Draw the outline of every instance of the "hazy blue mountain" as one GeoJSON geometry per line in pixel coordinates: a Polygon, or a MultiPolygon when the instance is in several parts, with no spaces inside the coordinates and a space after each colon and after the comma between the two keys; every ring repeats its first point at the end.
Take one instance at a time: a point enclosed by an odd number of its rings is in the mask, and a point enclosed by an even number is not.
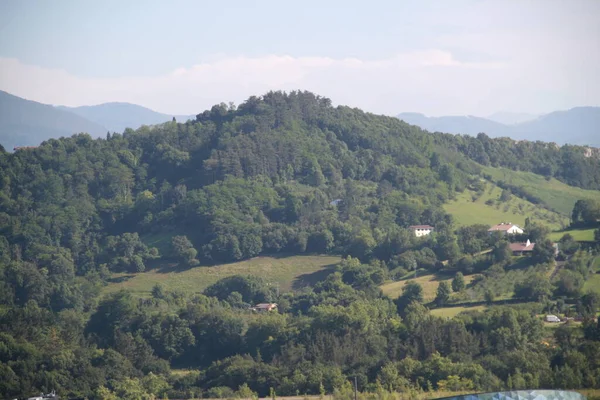
{"type": "Polygon", "coordinates": [[[508,112],[502,111],[504,112],[497,112],[493,114],[488,116],[487,119],[503,124],[508,125],[512,125],[521,123],[533,120],[539,117],[539,115],[524,113],[512,112],[508,112]]]}
{"type": "Polygon", "coordinates": [[[86,132],[93,136],[105,134],[107,130],[102,126],[70,112],[48,105],[28,100],[0,91],[0,143],[8,151],[12,151],[15,146],[34,146],[50,138],[58,138],[62,136],[70,136],[75,133],[86,132]]]}
{"type": "Polygon", "coordinates": [[[586,145],[600,148],[600,107],[579,107],[564,111],[558,111],[543,115],[529,121],[508,125],[484,118],[469,116],[452,116],[430,117],[417,113],[402,113],[397,116],[408,123],[419,126],[425,130],[459,134],[477,135],[482,132],[491,137],[499,137],[504,136],[519,140],[554,142],[561,145],[565,144],[586,145]]]}
{"type": "Polygon", "coordinates": [[[519,139],[538,140],[563,144],[565,143],[600,147],[600,107],[577,107],[566,111],[558,111],[547,114],[534,120],[518,124],[512,127],[514,136],[519,139]]]}
{"type": "Polygon", "coordinates": [[[432,132],[441,132],[457,134],[461,134],[476,135],[481,132],[487,133],[490,136],[496,137],[499,136],[507,136],[509,128],[506,125],[483,118],[472,116],[454,116],[428,117],[419,113],[401,113],[396,117],[410,124],[415,125],[432,132]]]}
{"type": "Polygon", "coordinates": [[[135,104],[116,102],[112,102],[91,106],[70,107],[60,106],[58,108],[69,111],[107,128],[108,131],[121,133],[127,128],[136,129],[143,125],[152,125],[171,121],[174,116],[178,122],[184,122],[189,119],[195,119],[195,116],[188,116],[163,114],[135,104]]]}

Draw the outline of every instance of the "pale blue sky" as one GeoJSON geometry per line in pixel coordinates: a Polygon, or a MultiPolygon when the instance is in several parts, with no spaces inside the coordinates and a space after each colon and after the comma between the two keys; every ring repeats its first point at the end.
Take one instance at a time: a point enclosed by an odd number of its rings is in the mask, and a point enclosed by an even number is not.
{"type": "Polygon", "coordinates": [[[420,111],[429,115],[460,114],[484,115],[504,110],[540,113],[582,105],[600,105],[600,0],[500,1],[452,0],[428,1],[265,1],[133,0],[120,1],[58,0],[52,1],[6,0],[0,2],[0,89],[26,98],[52,104],[80,105],[114,101],[129,101],[169,113],[196,113],[216,102],[241,101],[250,95],[273,89],[308,89],[331,98],[337,104],[347,104],[380,113],[394,114],[405,111],[420,111]]]}

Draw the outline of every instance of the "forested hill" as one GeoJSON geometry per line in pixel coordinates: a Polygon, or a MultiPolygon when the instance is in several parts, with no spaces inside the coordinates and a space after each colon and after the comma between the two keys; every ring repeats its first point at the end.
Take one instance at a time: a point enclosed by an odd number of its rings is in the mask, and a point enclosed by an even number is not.
{"type": "MultiPolygon", "coordinates": [[[[585,338],[557,350],[542,347],[542,324],[531,312],[500,309],[453,321],[429,316],[419,284],[408,285],[395,304],[378,287],[389,277],[403,277],[412,269],[487,272],[491,281],[502,275],[512,256],[508,243],[489,235],[485,224],[457,228],[442,206],[462,192],[484,192],[484,166],[499,166],[541,173],[587,189],[600,187],[600,162],[578,147],[467,137],[429,133],[395,119],[341,106],[308,92],[271,92],[234,107],[217,105],[185,123],[170,122],[93,140],[87,133],[45,142],[36,148],[0,153],[0,398],[51,390],[92,399],[172,397],[251,398],[254,390],[264,397],[275,388],[280,395],[314,394],[344,390],[348,376],[358,376],[361,391],[445,389],[490,391],[502,387],[591,387],[600,381],[595,362],[598,350],[579,350],[598,338],[595,326],[586,325],[585,338]],[[154,286],[151,298],[135,299],[128,291],[101,298],[101,289],[116,278],[115,273],[138,273],[150,268],[180,270],[277,253],[283,254],[326,253],[348,256],[314,287],[293,294],[275,292],[266,278],[233,276],[221,280],[200,293],[185,294],[154,286]],[[247,305],[277,300],[281,312],[258,316],[249,312],[247,305]],[[424,239],[416,238],[409,225],[435,225],[435,233],[424,239]],[[180,375],[170,373],[172,367],[198,371],[180,375]],[[559,365],[550,364],[566,354],[577,354],[559,365]],[[480,251],[493,246],[494,253],[477,258],[480,251]]],[[[524,299],[547,299],[552,290],[546,273],[555,254],[545,228],[530,220],[525,227],[537,242],[527,277],[514,291],[524,299]]],[[[574,220],[597,222],[600,207],[594,198],[578,202],[574,220]]],[[[588,254],[579,256],[582,273],[564,278],[584,284],[591,260],[588,254]]],[[[438,287],[440,305],[447,301],[451,291],[446,281],[438,287]]],[[[586,314],[595,315],[598,302],[590,297],[580,304],[591,304],[586,314]]],[[[575,283],[557,294],[579,295],[575,283]]],[[[573,254],[580,246],[567,237],[573,254]]]]}
{"type": "MultiPolygon", "coordinates": [[[[218,104],[185,124],[171,122],[94,140],[86,134],[44,142],[39,148],[0,154],[1,228],[10,245],[18,245],[25,256],[41,245],[68,248],[81,274],[105,264],[110,270],[143,270],[150,253],[130,254],[114,265],[102,261],[115,259],[105,251],[107,237],[135,232],[141,236],[161,235],[167,243],[171,235],[186,234],[204,262],[233,261],[263,253],[317,251],[352,248],[360,253],[358,242],[372,243],[377,238],[380,253],[390,252],[379,240],[413,224],[441,226],[449,222],[441,206],[457,192],[478,182],[481,165],[501,166],[553,176],[566,183],[587,188],[600,188],[600,160],[586,156],[584,148],[486,138],[431,134],[390,117],[379,116],[346,107],[332,107],[330,100],[307,92],[273,93],[251,98],[236,108],[218,104]],[[343,199],[337,207],[329,204],[336,199],[343,199]]],[[[371,243],[365,251],[376,251],[371,243]]]]}

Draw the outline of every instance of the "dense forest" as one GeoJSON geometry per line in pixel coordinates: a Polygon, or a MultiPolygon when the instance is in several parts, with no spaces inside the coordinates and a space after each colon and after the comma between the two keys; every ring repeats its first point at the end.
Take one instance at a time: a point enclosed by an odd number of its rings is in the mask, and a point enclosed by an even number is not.
{"type": "MultiPolygon", "coordinates": [[[[600,326],[592,319],[600,305],[599,295],[583,292],[583,282],[593,273],[594,245],[583,248],[567,234],[561,241],[565,266],[555,277],[547,277],[555,262],[547,228],[534,221],[527,221],[527,239],[538,242],[521,280],[514,285],[514,297],[534,303],[526,307],[496,307],[447,320],[430,315],[428,308],[440,307],[464,292],[463,274],[482,273],[475,285],[493,303],[495,284],[511,271],[512,259],[508,241],[478,225],[458,228],[441,206],[467,188],[475,190],[482,185],[482,166],[499,166],[536,173],[587,189],[600,189],[600,159],[588,155],[585,148],[477,137],[431,134],[397,120],[331,104],[330,100],[308,92],[274,93],[250,98],[239,106],[220,104],[184,124],[172,122],[92,139],[87,133],[45,142],[39,147],[9,153],[0,148],[0,396],[16,396],[46,389],[92,399],[122,399],[214,397],[249,397],[248,393],[288,395],[330,393],[344,389],[348,377],[356,377],[361,390],[484,390],[531,387],[600,388],[600,326]],[[115,272],[142,272],[168,262],[183,269],[276,254],[330,253],[344,256],[336,271],[313,287],[290,293],[277,293],[266,277],[236,276],[221,280],[200,294],[188,295],[155,286],[151,298],[138,298],[125,291],[102,297],[101,290],[115,272]],[[419,284],[408,284],[395,302],[382,294],[379,284],[419,269],[457,274],[451,286],[440,284],[435,302],[425,302],[419,284]],[[552,346],[545,342],[542,323],[534,314],[570,305],[585,321],[580,329],[558,328],[552,346]],[[249,305],[274,301],[280,306],[278,312],[265,315],[249,312],[249,305]],[[409,225],[433,224],[435,233],[423,239],[414,237],[409,225]],[[171,373],[182,369],[194,371],[186,374],[171,373]]],[[[583,199],[573,209],[573,225],[595,225],[600,218],[600,203],[583,199]]]]}

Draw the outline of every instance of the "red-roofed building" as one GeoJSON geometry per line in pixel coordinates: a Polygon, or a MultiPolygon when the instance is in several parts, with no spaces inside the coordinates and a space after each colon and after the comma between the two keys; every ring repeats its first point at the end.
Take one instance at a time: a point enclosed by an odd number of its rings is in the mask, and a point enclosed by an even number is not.
{"type": "Polygon", "coordinates": [[[409,230],[410,229],[414,232],[416,237],[420,237],[429,235],[434,229],[434,227],[427,225],[415,225],[413,226],[409,226],[409,230]]]}
{"type": "Polygon", "coordinates": [[[496,232],[500,232],[503,234],[521,234],[525,231],[518,226],[509,222],[507,223],[502,222],[502,223],[492,226],[488,231],[490,234],[496,232]]]}
{"type": "Polygon", "coordinates": [[[526,243],[510,243],[509,245],[511,252],[512,250],[513,255],[522,255],[527,254],[532,252],[535,246],[535,243],[531,243],[528,239],[526,243]]]}

